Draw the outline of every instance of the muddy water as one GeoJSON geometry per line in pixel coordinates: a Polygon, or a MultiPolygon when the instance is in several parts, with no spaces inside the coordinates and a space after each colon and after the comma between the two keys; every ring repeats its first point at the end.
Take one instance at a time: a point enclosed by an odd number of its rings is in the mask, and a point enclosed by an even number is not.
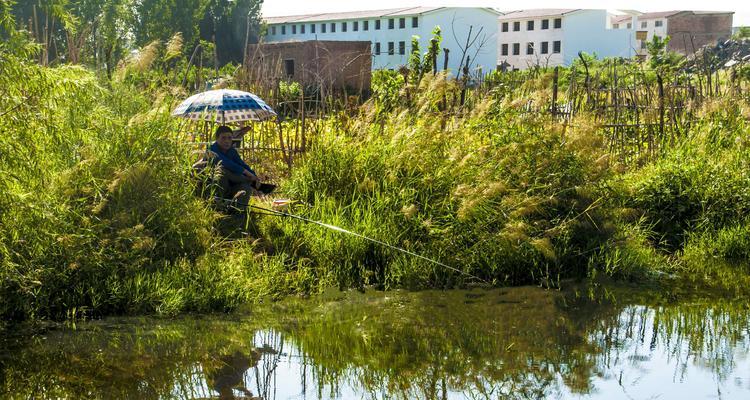
{"type": "Polygon", "coordinates": [[[54,327],[32,336],[6,334],[0,341],[0,398],[148,398],[377,399],[425,398],[450,399],[558,398],[629,399],[750,399],[750,310],[745,300],[628,289],[600,288],[560,292],[529,288],[461,291],[334,293],[307,300],[292,300],[260,306],[230,315],[197,316],[175,319],[135,318],[105,320],[54,327]]]}

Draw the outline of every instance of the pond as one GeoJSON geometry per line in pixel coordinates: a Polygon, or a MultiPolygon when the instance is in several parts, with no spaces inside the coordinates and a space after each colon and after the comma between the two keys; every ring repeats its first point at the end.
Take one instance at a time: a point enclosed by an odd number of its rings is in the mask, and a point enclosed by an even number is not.
{"type": "Polygon", "coordinates": [[[309,299],[293,299],[259,305],[231,314],[175,318],[113,318],[76,324],[54,325],[33,335],[9,333],[0,339],[0,398],[113,398],[154,399],[158,398],[335,399],[503,399],[507,398],[602,399],[750,399],[750,311],[747,300],[682,292],[596,286],[552,292],[533,287],[413,292],[333,292],[309,299]]]}

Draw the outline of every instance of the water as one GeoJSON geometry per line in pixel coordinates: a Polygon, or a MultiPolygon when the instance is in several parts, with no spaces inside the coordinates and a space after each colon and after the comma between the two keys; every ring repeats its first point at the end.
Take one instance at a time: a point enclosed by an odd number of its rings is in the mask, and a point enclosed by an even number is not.
{"type": "Polygon", "coordinates": [[[228,315],[183,317],[178,319],[120,318],[55,327],[37,335],[6,335],[0,341],[0,398],[149,398],[376,399],[502,399],[506,398],[613,399],[750,399],[750,311],[747,301],[702,295],[686,296],[669,292],[615,289],[547,291],[536,288],[459,291],[335,293],[308,300],[290,300],[228,315]]]}

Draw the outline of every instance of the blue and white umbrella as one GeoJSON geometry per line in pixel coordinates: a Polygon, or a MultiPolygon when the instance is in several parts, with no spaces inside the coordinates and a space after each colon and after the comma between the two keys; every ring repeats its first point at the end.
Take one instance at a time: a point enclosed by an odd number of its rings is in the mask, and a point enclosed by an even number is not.
{"type": "Polygon", "coordinates": [[[276,116],[276,112],[260,98],[254,94],[242,91],[225,89],[202,92],[192,96],[185,100],[172,112],[172,116],[177,116],[195,121],[214,121],[222,124],[245,121],[264,121],[276,116]]]}

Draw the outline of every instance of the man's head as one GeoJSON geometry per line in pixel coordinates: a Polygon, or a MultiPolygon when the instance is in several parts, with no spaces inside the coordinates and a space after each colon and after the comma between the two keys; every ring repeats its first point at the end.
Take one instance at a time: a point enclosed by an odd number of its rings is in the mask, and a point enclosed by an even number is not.
{"type": "Polygon", "coordinates": [[[232,129],[225,125],[221,125],[216,129],[215,134],[215,139],[220,149],[225,152],[231,148],[232,144],[233,135],[232,133],[232,129]]]}

